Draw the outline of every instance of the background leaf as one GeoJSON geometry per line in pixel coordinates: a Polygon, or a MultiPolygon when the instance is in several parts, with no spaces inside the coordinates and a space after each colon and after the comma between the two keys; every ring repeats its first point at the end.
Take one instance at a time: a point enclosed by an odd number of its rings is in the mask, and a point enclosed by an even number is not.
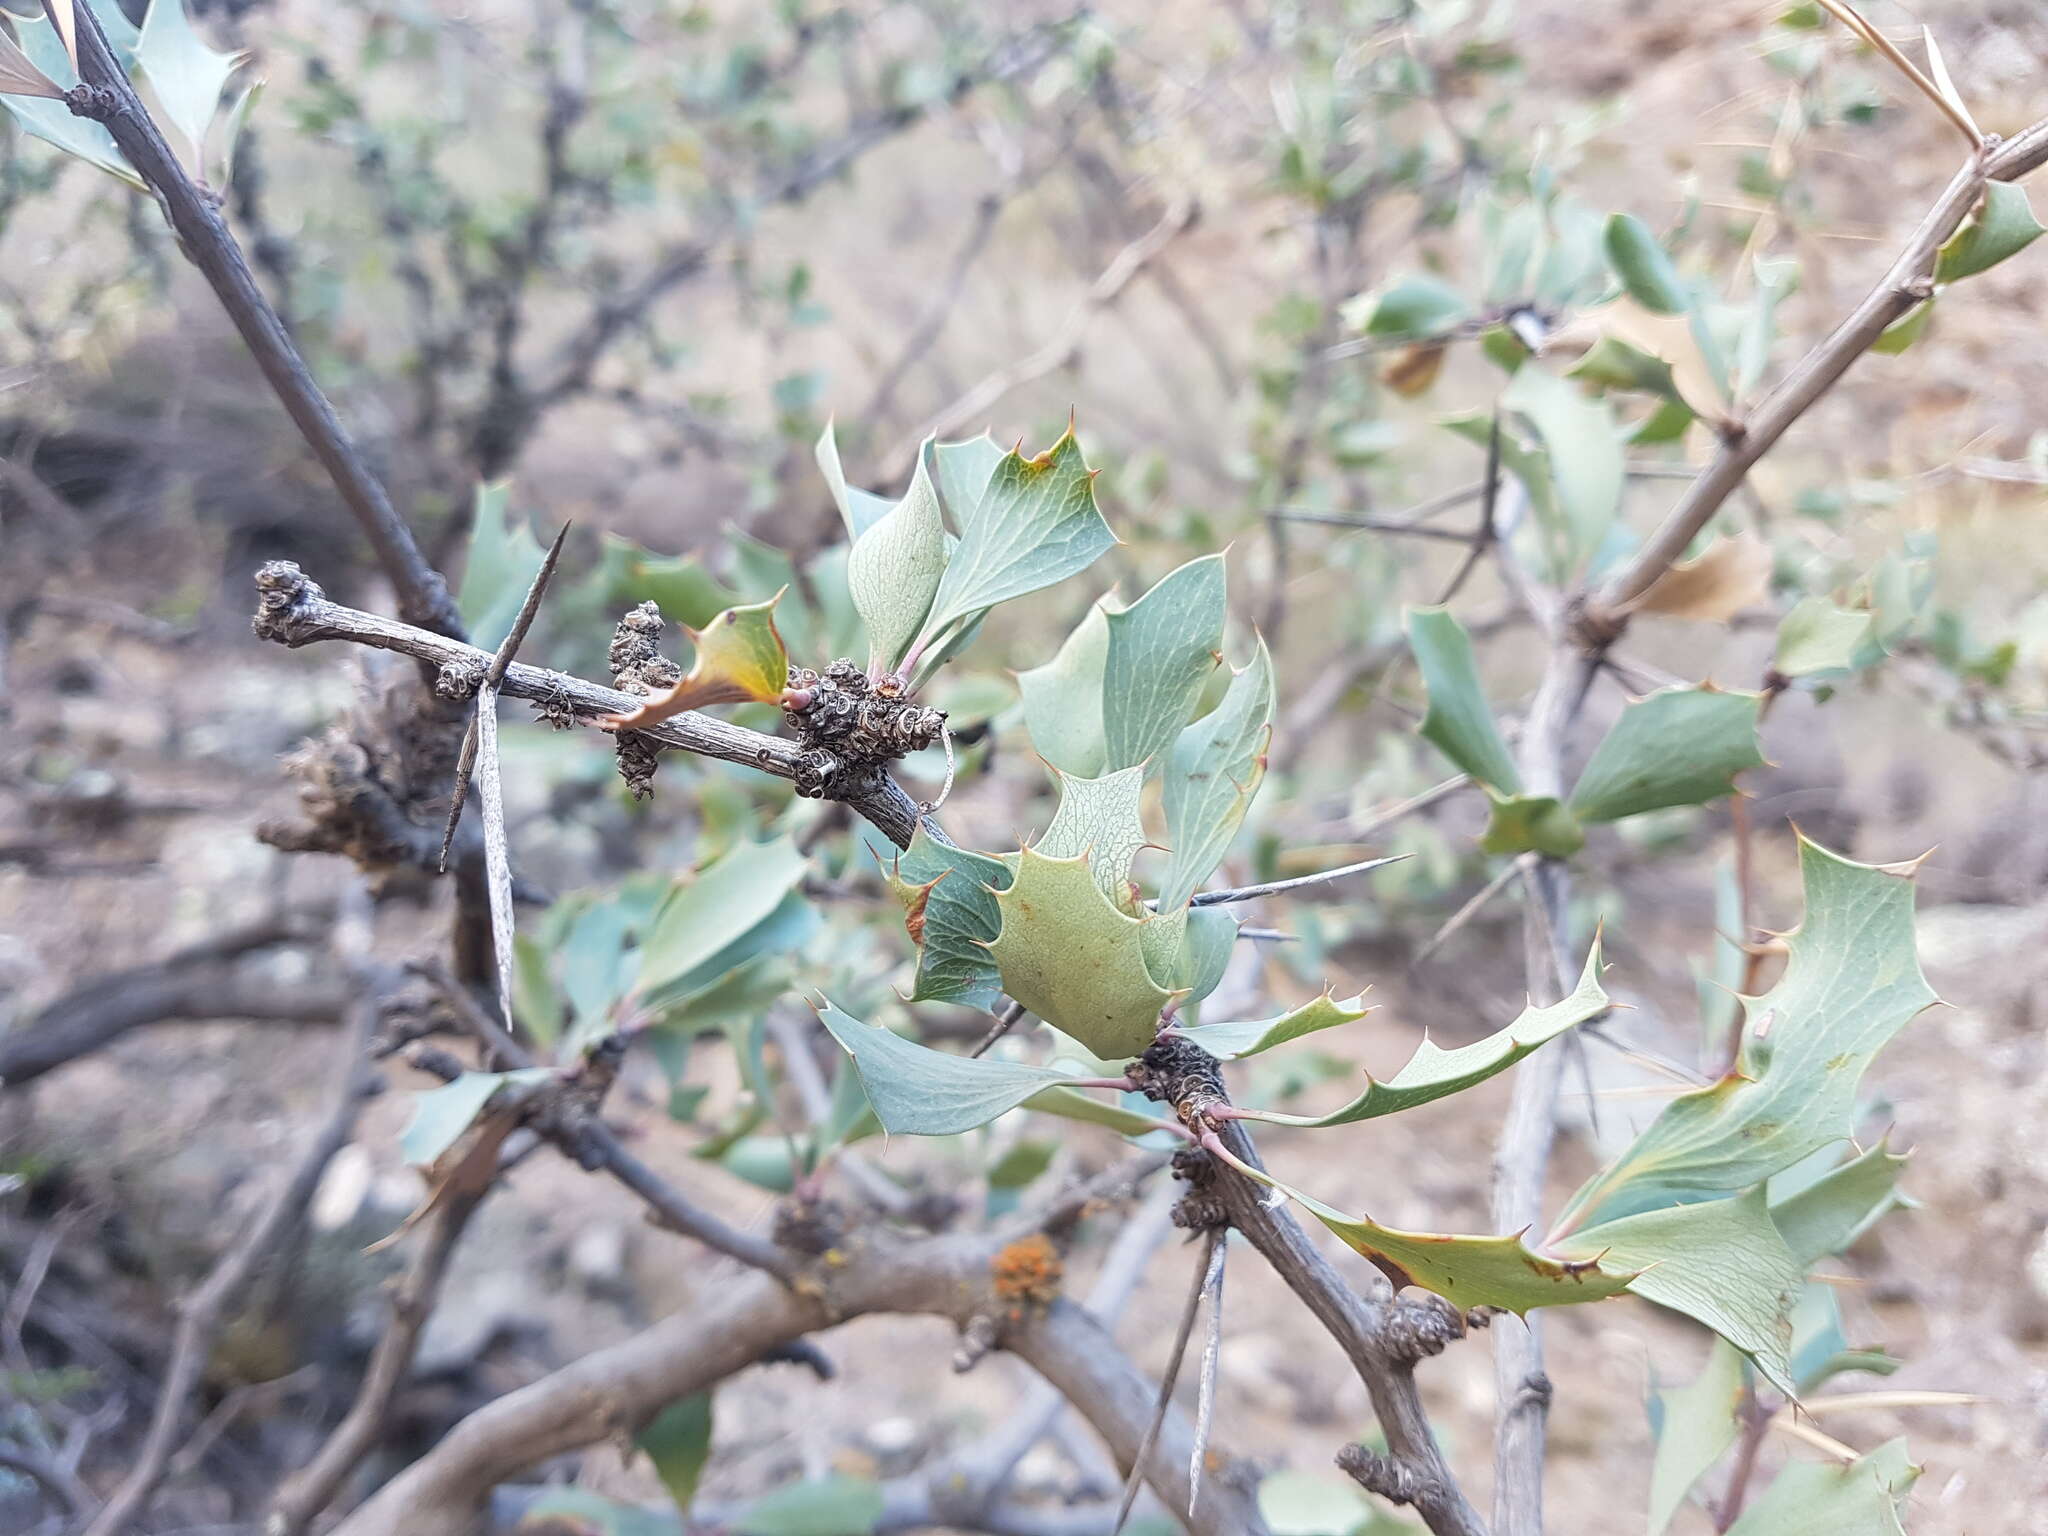
{"type": "Polygon", "coordinates": [[[1727,1536],[1904,1536],[1902,1513],[1906,1496],[1920,1472],[1908,1459],[1904,1439],[1893,1439],[1849,1465],[1789,1463],[1728,1530],[1727,1536]]]}
{"type": "Polygon", "coordinates": [[[1668,315],[1683,314],[1690,305],[1690,297],[1662,244],[1641,220],[1624,212],[1610,215],[1603,229],[1603,243],[1609,265],[1632,299],[1650,311],[1668,315]]]}
{"type": "Polygon", "coordinates": [[[635,1437],[635,1445],[647,1454],[658,1476],[676,1504],[679,1514],[687,1519],[710,1452],[713,1430],[713,1396],[708,1391],[680,1398],[663,1408],[635,1437]]]}
{"type": "Polygon", "coordinates": [[[216,52],[195,32],[182,0],[153,0],[142,24],[135,62],[168,118],[192,150],[191,169],[197,174],[208,127],[218,109],[226,81],[245,55],[216,52]]]}
{"type": "Polygon", "coordinates": [[[1734,791],[1734,775],[1765,762],[1756,739],[1761,695],[1702,688],[1666,688],[1629,704],[1589,759],[1570,797],[1569,810],[1583,822],[1608,822],[1662,808],[1702,804],[1734,791]]]}
{"type": "Polygon", "coordinates": [[[637,987],[644,995],[688,973],[744,937],[771,916],[803,876],[806,861],[787,836],[765,844],[741,843],[688,879],[677,881],[655,914],[642,952],[637,987]]]}
{"type": "Polygon", "coordinates": [[[984,1125],[1046,1090],[1067,1084],[1075,1074],[990,1057],[974,1058],[937,1051],[850,1016],[827,999],[819,1011],[825,1027],[848,1054],[877,1117],[890,1133],[933,1136],[958,1134],[984,1125]]]}
{"type": "Polygon", "coordinates": [[[1468,636],[1460,623],[1443,607],[1418,607],[1408,610],[1407,627],[1411,648],[1423,676],[1428,705],[1419,733],[1439,748],[1454,766],[1481,783],[1510,795],[1520,790],[1520,780],[1483,693],[1468,636]]]}

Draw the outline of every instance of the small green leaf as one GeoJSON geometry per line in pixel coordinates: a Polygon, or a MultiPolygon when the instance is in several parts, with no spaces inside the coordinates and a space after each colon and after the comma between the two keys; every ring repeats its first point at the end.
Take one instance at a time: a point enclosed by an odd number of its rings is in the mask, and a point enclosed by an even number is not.
{"type": "Polygon", "coordinates": [[[977,1128],[1046,1091],[1070,1083],[1074,1074],[991,1057],[973,1058],[933,1050],[882,1028],[853,1018],[826,999],[819,1011],[823,1024],[850,1057],[875,1114],[890,1133],[935,1136],[957,1134],[977,1128]]]}
{"type": "Polygon", "coordinates": [[[1501,407],[1524,415],[1544,444],[1555,485],[1558,522],[1552,536],[1552,561],[1559,577],[1580,569],[1604,540],[1618,513],[1624,481],[1623,445],[1609,404],[1583,394],[1574,384],[1535,364],[1520,368],[1500,396],[1501,407]]]}
{"type": "Polygon", "coordinates": [[[1354,1123],[1412,1109],[1466,1090],[1508,1068],[1544,1044],[1606,1010],[1610,1002],[1599,983],[1600,951],[1597,942],[1590,951],[1575,990],[1557,1003],[1541,1007],[1528,1005],[1512,1023],[1487,1037],[1448,1051],[1425,1038],[1406,1065],[1385,1083],[1368,1078],[1366,1089],[1349,1103],[1323,1116],[1307,1116],[1260,1110],[1245,1111],[1248,1116],[1281,1125],[1316,1128],[1354,1123]]]}
{"type": "Polygon", "coordinates": [[[987,947],[1002,928],[995,893],[1009,885],[1013,872],[1006,862],[934,840],[921,822],[908,849],[894,857],[890,883],[906,904],[907,918],[920,952],[911,1001],[946,1001],[979,1008],[989,1008],[1000,998],[1000,975],[987,947]]]}
{"type": "Polygon", "coordinates": [[[508,634],[545,556],[525,521],[508,517],[509,479],[477,485],[469,546],[457,604],[474,645],[494,650],[508,634]]]}
{"type": "Polygon", "coordinates": [[[1441,280],[1427,275],[1414,275],[1397,280],[1373,299],[1363,327],[1367,334],[1387,340],[1424,340],[1446,335],[1474,313],[1469,300],[1441,280]]]}
{"type": "Polygon", "coordinates": [[[733,1536],[872,1536],[885,1508],[880,1486],[868,1479],[834,1475],[824,1479],[794,1484],[769,1494],[754,1503],[732,1523],[733,1536]]]}
{"type": "Polygon", "coordinates": [[[1746,1021],[1741,1061],[1725,1078],[1675,1098],[1615,1163],[1581,1187],[1560,1219],[1552,1240],[1586,1225],[1682,1202],[1711,1201],[1757,1184],[1850,1132],[1858,1082],[1879,1048],[1935,999],[1920,971],[1914,945],[1912,884],[1907,872],[1851,862],[1803,840],[1800,849],[1806,897],[1806,920],[1789,938],[1786,971],[1766,996],[1743,999],[1746,1021]]]}
{"type": "Polygon", "coordinates": [[[675,1519],[580,1488],[557,1486],[541,1489],[527,1506],[519,1525],[513,1528],[515,1536],[521,1532],[574,1530],[578,1536],[676,1536],[675,1519]]]}
{"type": "Polygon", "coordinates": [[[1982,202],[1974,214],[1942,247],[1937,258],[1935,281],[1945,284],[1976,275],[2020,252],[2043,233],[2043,227],[2033,216],[2025,189],[2015,182],[1987,181],[1982,202]]]}
{"type": "Polygon", "coordinates": [[[628,713],[610,718],[620,728],[645,726],[711,704],[748,701],[771,702],[780,699],[788,684],[789,667],[786,649],[773,617],[781,592],[764,602],[726,609],[701,630],[686,630],[696,650],[690,670],[665,692],[651,697],[628,713]]]}
{"type": "Polygon", "coordinates": [[[1130,875],[1136,852],[1148,843],[1139,812],[1145,772],[1141,763],[1098,778],[1077,778],[1057,770],[1062,797],[1054,819],[1034,845],[1047,858],[1064,859],[1087,855],[1098,888],[1120,909],[1136,917],[1130,875]]]}
{"type": "Polygon", "coordinates": [[[1780,623],[1774,667],[1779,674],[1792,679],[1848,670],[1854,665],[1870,634],[1873,616],[1866,610],[1843,610],[1822,596],[1809,596],[1794,607],[1780,623]]]}
{"type": "Polygon", "coordinates": [[[1661,243],[1639,218],[1618,212],[1608,217],[1604,231],[1604,245],[1610,266],[1632,299],[1653,312],[1671,315],[1684,313],[1690,305],[1690,297],[1661,243]]]}
{"type": "Polygon", "coordinates": [[[765,844],[741,843],[688,879],[677,881],[655,914],[643,945],[636,988],[644,995],[688,973],[771,917],[805,872],[805,859],[787,837],[765,844]]]}
{"type": "Polygon", "coordinates": [[[1910,348],[1927,330],[1936,306],[1935,300],[1930,298],[1916,304],[1901,318],[1889,325],[1871,345],[1871,351],[1884,355],[1898,355],[1910,348]]]}
{"type": "Polygon", "coordinates": [[[207,130],[218,108],[227,79],[246,55],[239,53],[220,53],[210,48],[195,31],[181,0],[153,0],[142,25],[136,57],[136,68],[148,81],[166,117],[192,149],[192,168],[198,171],[207,130]]]}
{"type": "Polygon", "coordinates": [[[1724,1340],[1715,1339],[1701,1374],[1686,1386],[1656,1392],[1652,1409],[1656,1435],[1646,1536],[1661,1536],[1699,1478],[1716,1464],[1740,1434],[1737,1413],[1742,1401],[1745,1380],[1744,1357],[1724,1340]]]}
{"type": "Polygon", "coordinates": [[[922,628],[948,562],[947,538],[938,491],[931,477],[934,443],[928,439],[920,450],[910,486],[900,502],[866,528],[853,543],[848,559],[847,578],[855,607],[860,614],[869,639],[872,664],[884,671],[895,671],[922,628]]]}
{"type": "Polygon", "coordinates": [[[1910,1462],[1903,1439],[1894,1439],[1850,1464],[1796,1462],[1787,1465],[1727,1531],[1727,1536],[1904,1536],[1902,1517],[1906,1496],[1921,1470],[1910,1462]]]}
{"type": "Polygon", "coordinates": [[[946,568],[923,633],[928,641],[940,641],[952,627],[963,625],[997,603],[1048,587],[1087,568],[1117,540],[1094,504],[1093,481],[1071,427],[1051,449],[1029,460],[1012,451],[998,463],[981,498],[971,509],[959,508],[960,540],[946,568]]]}
{"type": "Polygon", "coordinates": [[[1173,995],[1155,984],[1145,964],[1141,922],[1118,909],[1098,888],[1086,857],[1053,860],[1028,847],[1021,853],[1014,883],[996,895],[1003,927],[987,949],[999,968],[1004,992],[1104,1060],[1122,1060],[1142,1052],[1156,1036],[1160,1015],[1173,995]]]}
{"type": "Polygon", "coordinates": [[[421,1168],[432,1164],[458,1140],[494,1096],[507,1085],[527,1085],[546,1081],[554,1075],[549,1068],[533,1068],[510,1072],[466,1072],[444,1085],[415,1094],[412,1116],[400,1140],[400,1153],[406,1163],[421,1168]]]}
{"type": "Polygon", "coordinates": [[[1496,855],[1510,855],[1533,851],[1560,858],[1569,857],[1584,845],[1584,830],[1570,811],[1554,797],[1521,795],[1503,796],[1486,787],[1491,810],[1488,825],[1480,840],[1481,851],[1496,855]]]}
{"type": "Polygon", "coordinates": [[[679,1514],[687,1519],[710,1452],[713,1429],[713,1401],[711,1393],[703,1392],[675,1400],[657,1413],[635,1436],[635,1445],[649,1456],[658,1477],[674,1500],[679,1514]]]}
{"type": "Polygon", "coordinates": [[[1319,1031],[1355,1022],[1370,1012],[1361,995],[1341,1003],[1328,991],[1310,1002],[1271,1019],[1181,1026],[1175,1031],[1221,1060],[1236,1060],[1255,1055],[1319,1031]]]}
{"type": "Polygon", "coordinates": [[[1589,759],[1569,800],[1570,811],[1583,822],[1607,822],[1668,807],[1702,804],[1734,791],[1734,775],[1765,762],[1757,743],[1757,727],[1761,695],[1702,688],[1667,688],[1630,703],[1589,759]]]}
{"type": "Polygon", "coordinates": [[[845,475],[836,441],[834,424],[829,420],[814,449],[814,456],[846,528],[849,542],[855,541],[891,510],[893,504],[885,497],[852,486],[845,475]]]}
{"type": "Polygon", "coordinates": [[[1419,607],[1408,610],[1407,625],[1409,640],[1427,690],[1428,708],[1419,732],[1440,749],[1453,765],[1482,784],[1509,795],[1520,791],[1520,780],[1485,699],[1468,636],[1460,623],[1445,608],[1419,607]]]}
{"type": "Polygon", "coordinates": [[[1107,767],[1115,770],[1145,764],[1164,752],[1186,725],[1209,677],[1220,663],[1226,604],[1225,558],[1221,553],[1192,560],[1168,575],[1129,608],[1107,614],[1108,640],[1101,688],[1107,767]]]}
{"type": "Polygon", "coordinates": [[[1018,681],[1027,729],[1038,754],[1057,769],[1085,778],[1102,774],[1107,761],[1103,700],[1109,631],[1106,605],[1093,604],[1048,664],[1018,674],[1018,681]]]}
{"type": "Polygon", "coordinates": [[[1161,913],[1183,906],[1223,860],[1264,777],[1274,704],[1274,684],[1270,654],[1260,638],[1251,663],[1233,677],[1222,700],[1210,714],[1188,726],[1177,738],[1165,769],[1161,793],[1171,854],[1155,900],[1161,913]]]}
{"type": "Polygon", "coordinates": [[[1352,1484],[1336,1476],[1291,1470],[1277,1472],[1261,1479],[1258,1485],[1258,1508],[1272,1536],[1358,1536],[1374,1514],[1365,1496],[1352,1484]]]}
{"type": "Polygon", "coordinates": [[[1604,335],[1566,372],[1565,377],[1581,380],[1598,388],[1626,390],[1653,394],[1682,403],[1670,363],[1612,335],[1604,335]]]}

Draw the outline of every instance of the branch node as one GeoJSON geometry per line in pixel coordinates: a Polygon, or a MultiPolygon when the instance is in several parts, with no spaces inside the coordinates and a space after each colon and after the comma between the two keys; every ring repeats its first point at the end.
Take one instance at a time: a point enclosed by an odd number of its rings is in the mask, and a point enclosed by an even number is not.
{"type": "Polygon", "coordinates": [[[72,115],[104,123],[120,115],[125,110],[118,93],[103,87],[83,83],[66,91],[62,99],[72,115]]]}
{"type": "Polygon", "coordinates": [[[1185,1037],[1171,1036],[1156,1040],[1129,1070],[1132,1085],[1153,1101],[1168,1103],[1189,1128],[1201,1130],[1206,1111],[1229,1102],[1217,1059],[1185,1037]]]}
{"type": "Polygon", "coordinates": [[[443,663],[436,676],[433,688],[439,697],[452,701],[460,701],[473,698],[483,683],[488,669],[484,663],[466,657],[443,663]]]}
{"type": "Polygon", "coordinates": [[[1336,1457],[1337,1466],[1367,1490],[1397,1505],[1409,1505],[1439,1496],[1442,1490],[1439,1484],[1408,1461],[1383,1453],[1361,1444],[1351,1444],[1341,1448],[1336,1457]]]}
{"type": "Polygon", "coordinates": [[[258,609],[252,621],[252,631],[259,638],[293,648],[322,637],[320,631],[305,620],[304,611],[308,605],[324,600],[324,590],[291,561],[270,561],[261,566],[255,576],[258,593],[258,609]]]}

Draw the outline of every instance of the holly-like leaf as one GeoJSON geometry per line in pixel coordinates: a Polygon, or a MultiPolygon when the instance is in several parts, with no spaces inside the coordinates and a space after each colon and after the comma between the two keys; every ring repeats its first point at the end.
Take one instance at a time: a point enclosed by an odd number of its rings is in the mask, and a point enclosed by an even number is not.
{"type": "Polygon", "coordinates": [[[1855,665],[1871,634],[1872,616],[1868,611],[1842,609],[1822,596],[1809,596],[1794,607],[1780,624],[1773,667],[1784,677],[1794,679],[1847,670],[1855,665]]]}
{"type": "Polygon", "coordinates": [[[819,1010],[824,1026],[848,1054],[877,1118],[890,1133],[935,1136],[957,1134],[976,1128],[1052,1089],[1071,1082],[1075,1074],[991,1057],[974,1058],[933,1050],[880,1027],[855,1019],[827,1000],[819,1010]]]}
{"type": "Polygon", "coordinates": [[[1086,468],[1071,426],[1052,448],[1030,460],[1013,451],[1000,460],[975,506],[956,508],[961,538],[947,566],[923,633],[934,643],[995,604],[1050,586],[1087,568],[1117,540],[1094,503],[1093,473],[1086,468]]]}
{"type": "MultiPolygon", "coordinates": [[[[29,133],[139,189],[145,186],[102,123],[72,114],[60,96],[81,83],[63,41],[44,16],[11,16],[21,51],[31,73],[24,77],[24,85],[35,85],[37,76],[58,87],[59,97],[45,96],[39,86],[31,95],[11,92],[0,96],[0,103],[29,133]]],[[[111,42],[120,47],[112,22],[102,20],[111,42]]],[[[106,7],[116,17],[119,8],[106,7]]]]}
{"type": "Polygon", "coordinates": [[[995,893],[1011,884],[1012,869],[1005,861],[936,841],[921,822],[910,845],[892,862],[891,885],[906,902],[907,921],[920,952],[911,1001],[946,1001],[979,1008],[991,1008],[1001,995],[999,971],[987,947],[1000,931],[1002,920],[995,893]]]}
{"type": "Polygon", "coordinates": [[[1135,853],[1148,842],[1138,811],[1145,777],[1142,763],[1096,778],[1078,778],[1057,770],[1062,795],[1055,817],[1034,846],[1048,858],[1063,859],[1086,855],[1099,890],[1121,909],[1136,916],[1130,877],[1135,853]]]}
{"type": "Polygon", "coordinates": [[[1103,698],[1109,632],[1107,620],[1110,611],[1106,601],[1092,605],[1049,662],[1018,675],[1026,725],[1038,754],[1059,770],[1084,778],[1102,774],[1107,760],[1103,698]]]}
{"type": "Polygon", "coordinates": [[[1787,1465],[1729,1529],[1726,1536],[1904,1536],[1902,1517],[1908,1492],[1921,1471],[1909,1461],[1904,1439],[1894,1439],[1850,1464],[1795,1462],[1787,1465]]]}
{"type": "Polygon", "coordinates": [[[1246,1110],[1246,1116],[1282,1125],[1315,1128],[1349,1124],[1411,1109],[1468,1089],[1508,1068],[1547,1042],[1608,1009],[1609,999],[1599,984],[1600,950],[1597,941],[1590,950],[1575,991],[1555,1004],[1539,1007],[1531,1004],[1508,1026],[1470,1044],[1447,1051],[1425,1037],[1403,1069],[1383,1083],[1369,1078],[1365,1090],[1347,1104],[1324,1115],[1308,1116],[1265,1110],[1246,1110]]]}
{"type": "Polygon", "coordinates": [[[687,880],[677,881],[656,911],[643,944],[636,988],[644,996],[655,994],[667,984],[688,975],[766,922],[790,895],[805,871],[804,857],[787,837],[766,844],[740,843],[687,880]]]}
{"type": "Polygon", "coordinates": [[[1006,452],[987,432],[974,438],[932,445],[930,457],[934,483],[955,527],[963,527],[988,490],[995,473],[1007,456],[1006,452]]]}
{"type": "Polygon", "coordinates": [[[1328,991],[1310,1002],[1270,1019],[1180,1026],[1175,1031],[1222,1061],[1242,1059],[1323,1030],[1356,1022],[1370,1012],[1361,995],[1346,1001],[1339,1001],[1328,991]]]}
{"type": "Polygon", "coordinates": [[[613,729],[634,729],[663,721],[683,712],[712,704],[743,701],[772,702],[780,698],[788,684],[788,661],[785,646],[775,624],[773,611],[781,593],[763,603],[731,608],[718,615],[703,630],[686,630],[696,648],[692,668],[666,692],[652,696],[628,714],[608,717],[605,723],[613,729]]]}
{"type": "Polygon", "coordinates": [[[1772,1216],[1789,1249],[1801,1263],[1810,1265],[1821,1258],[1847,1250],[1870,1226],[1903,1203],[1895,1189],[1908,1158],[1894,1153],[1882,1142],[1848,1160],[1794,1194],[1772,1201],[1772,1216]]]}
{"type": "Polygon", "coordinates": [[[1102,684],[1102,704],[1107,766],[1115,770],[1148,763],[1169,746],[1186,725],[1206,682],[1220,662],[1226,603],[1225,557],[1221,553],[1194,559],[1168,575],[1129,608],[1107,615],[1108,637],[1102,684]]]}
{"type": "Polygon", "coordinates": [[[1546,1252],[1596,1262],[1603,1272],[1633,1271],[1628,1288],[1634,1294],[1696,1319],[1743,1352],[1782,1392],[1795,1393],[1790,1364],[1791,1309],[1805,1275],[1772,1221],[1766,1192],[1760,1184],[1738,1197],[1646,1209],[1548,1240],[1546,1252]]]}
{"type": "Polygon", "coordinates": [[[1434,744],[1458,768],[1480,783],[1509,796],[1520,790],[1520,779],[1486,701],[1468,637],[1462,625],[1443,607],[1412,607],[1407,614],[1407,627],[1411,648],[1423,677],[1429,705],[1419,733],[1434,744]]]}
{"type": "Polygon", "coordinates": [[[1663,573],[1637,603],[1635,611],[1706,622],[1726,623],[1741,611],[1762,601],[1768,595],[1772,558],[1769,546],[1752,531],[1717,539],[1693,560],[1676,562],[1663,573]]]}
{"type": "Polygon", "coordinates": [[[1572,383],[1534,364],[1519,369],[1499,398],[1502,407],[1525,416],[1544,446],[1555,485],[1558,517],[1551,531],[1552,569],[1560,578],[1581,568],[1609,532],[1619,508],[1624,479],[1623,446],[1609,404],[1585,395],[1572,383]]]}
{"type": "Polygon", "coordinates": [[[1184,905],[1223,859],[1264,777],[1274,704],[1272,661],[1262,638],[1250,664],[1234,676],[1221,702],[1213,711],[1181,732],[1170,754],[1163,779],[1162,796],[1171,853],[1156,899],[1162,913],[1184,905]]]}
{"type": "Polygon", "coordinates": [[[860,534],[851,547],[847,569],[848,586],[869,638],[871,663],[883,671],[895,671],[921,630],[947,564],[947,538],[938,491],[932,477],[934,443],[928,439],[920,450],[910,485],[902,500],[860,534]]]}
{"type": "Polygon", "coordinates": [[[1716,1339],[1700,1374],[1687,1386],[1657,1391],[1651,1402],[1656,1445],[1652,1467],[1647,1536],[1661,1536],[1696,1482],[1721,1459],[1739,1435],[1737,1413],[1743,1398],[1745,1375],[1743,1355],[1725,1341],[1716,1339]]]}
{"type": "Polygon", "coordinates": [[[2026,191],[2018,182],[1987,181],[1981,203],[1970,219],[1942,247],[1937,258],[1935,280],[1946,284],[1980,273],[2022,251],[2045,231],[2032,213],[2026,191]]]}
{"type": "Polygon", "coordinates": [[[709,1459],[713,1429],[713,1397],[708,1391],[680,1398],[664,1407],[636,1434],[634,1444],[649,1457],[656,1473],[674,1501],[679,1514],[687,1520],[704,1469],[709,1459]]]}
{"type": "Polygon", "coordinates": [[[136,59],[137,70],[147,79],[164,114],[192,149],[192,169],[198,171],[206,132],[217,110],[228,78],[246,54],[216,52],[195,32],[182,0],[153,0],[141,27],[136,59]]]}
{"type": "Polygon", "coordinates": [[[1161,988],[1177,996],[1182,1007],[1202,1002],[1221,982],[1237,937],[1239,922],[1219,907],[1194,908],[1183,906],[1146,919],[1141,936],[1148,973],[1161,988]]]}
{"type": "Polygon", "coordinates": [[[1639,218],[1618,212],[1609,216],[1602,235],[1609,265],[1632,299],[1653,312],[1669,315],[1683,314],[1691,304],[1689,294],[1661,243],[1639,218]]]}
{"type": "Polygon", "coordinates": [[[1876,1051],[1935,999],[1919,968],[1913,936],[1913,891],[1909,872],[1854,863],[1802,839],[1800,851],[1806,898],[1805,920],[1788,941],[1790,955],[1779,983],[1764,997],[1743,999],[1746,1018],[1741,1060],[1721,1081],[1677,1097],[1613,1165],[1589,1181],[1570,1202],[1551,1240],[1598,1223],[1683,1202],[1710,1201],[1753,1186],[1850,1133],[1857,1085],[1876,1051]]]}
{"type": "Polygon", "coordinates": [[[888,514],[893,505],[887,498],[853,486],[845,475],[837,444],[834,424],[829,420],[815,446],[814,456],[846,528],[849,542],[856,541],[875,523],[888,514]]]}
{"type": "Polygon", "coordinates": [[[1571,796],[1568,809],[1582,822],[1607,822],[1667,807],[1702,804],[1734,791],[1734,775],[1765,762],[1756,740],[1761,695],[1703,687],[1663,689],[1630,703],[1591,756],[1571,796]]]}
{"type": "Polygon", "coordinates": [[[1104,1060],[1121,1060],[1141,1053],[1155,1037],[1161,1013],[1173,995],[1155,984],[1145,962],[1141,922],[1120,910],[1100,891],[1085,856],[1054,860],[1029,847],[1021,852],[1014,882],[995,896],[1003,925],[988,949],[999,969],[1004,992],[1104,1060]]]}

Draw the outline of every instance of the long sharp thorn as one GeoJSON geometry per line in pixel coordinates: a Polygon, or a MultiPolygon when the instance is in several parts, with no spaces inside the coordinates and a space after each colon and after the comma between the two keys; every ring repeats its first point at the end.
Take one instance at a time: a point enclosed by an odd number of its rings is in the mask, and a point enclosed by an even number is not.
{"type": "Polygon", "coordinates": [[[1144,1481],[1143,1469],[1170,1405],[1173,1389],[1190,1342],[1202,1297],[1206,1289],[1210,1267],[1216,1263],[1224,1233],[1220,1228],[1207,1231],[1203,1263],[1197,1270],[1179,1324],[1169,1359],[1163,1375],[1154,1413],[1136,1451],[1110,1535],[1120,1536],[1144,1481]]]}
{"type": "Polygon", "coordinates": [[[1190,1460],[1190,1491],[1187,1512],[1193,1518],[1200,1491],[1206,1450],[1212,1428],[1221,1339],[1224,1268],[1228,1245],[1226,1239],[1214,1243],[1203,1287],[1208,1296],[1208,1326],[1200,1377],[1197,1418],[1190,1460]]]}

